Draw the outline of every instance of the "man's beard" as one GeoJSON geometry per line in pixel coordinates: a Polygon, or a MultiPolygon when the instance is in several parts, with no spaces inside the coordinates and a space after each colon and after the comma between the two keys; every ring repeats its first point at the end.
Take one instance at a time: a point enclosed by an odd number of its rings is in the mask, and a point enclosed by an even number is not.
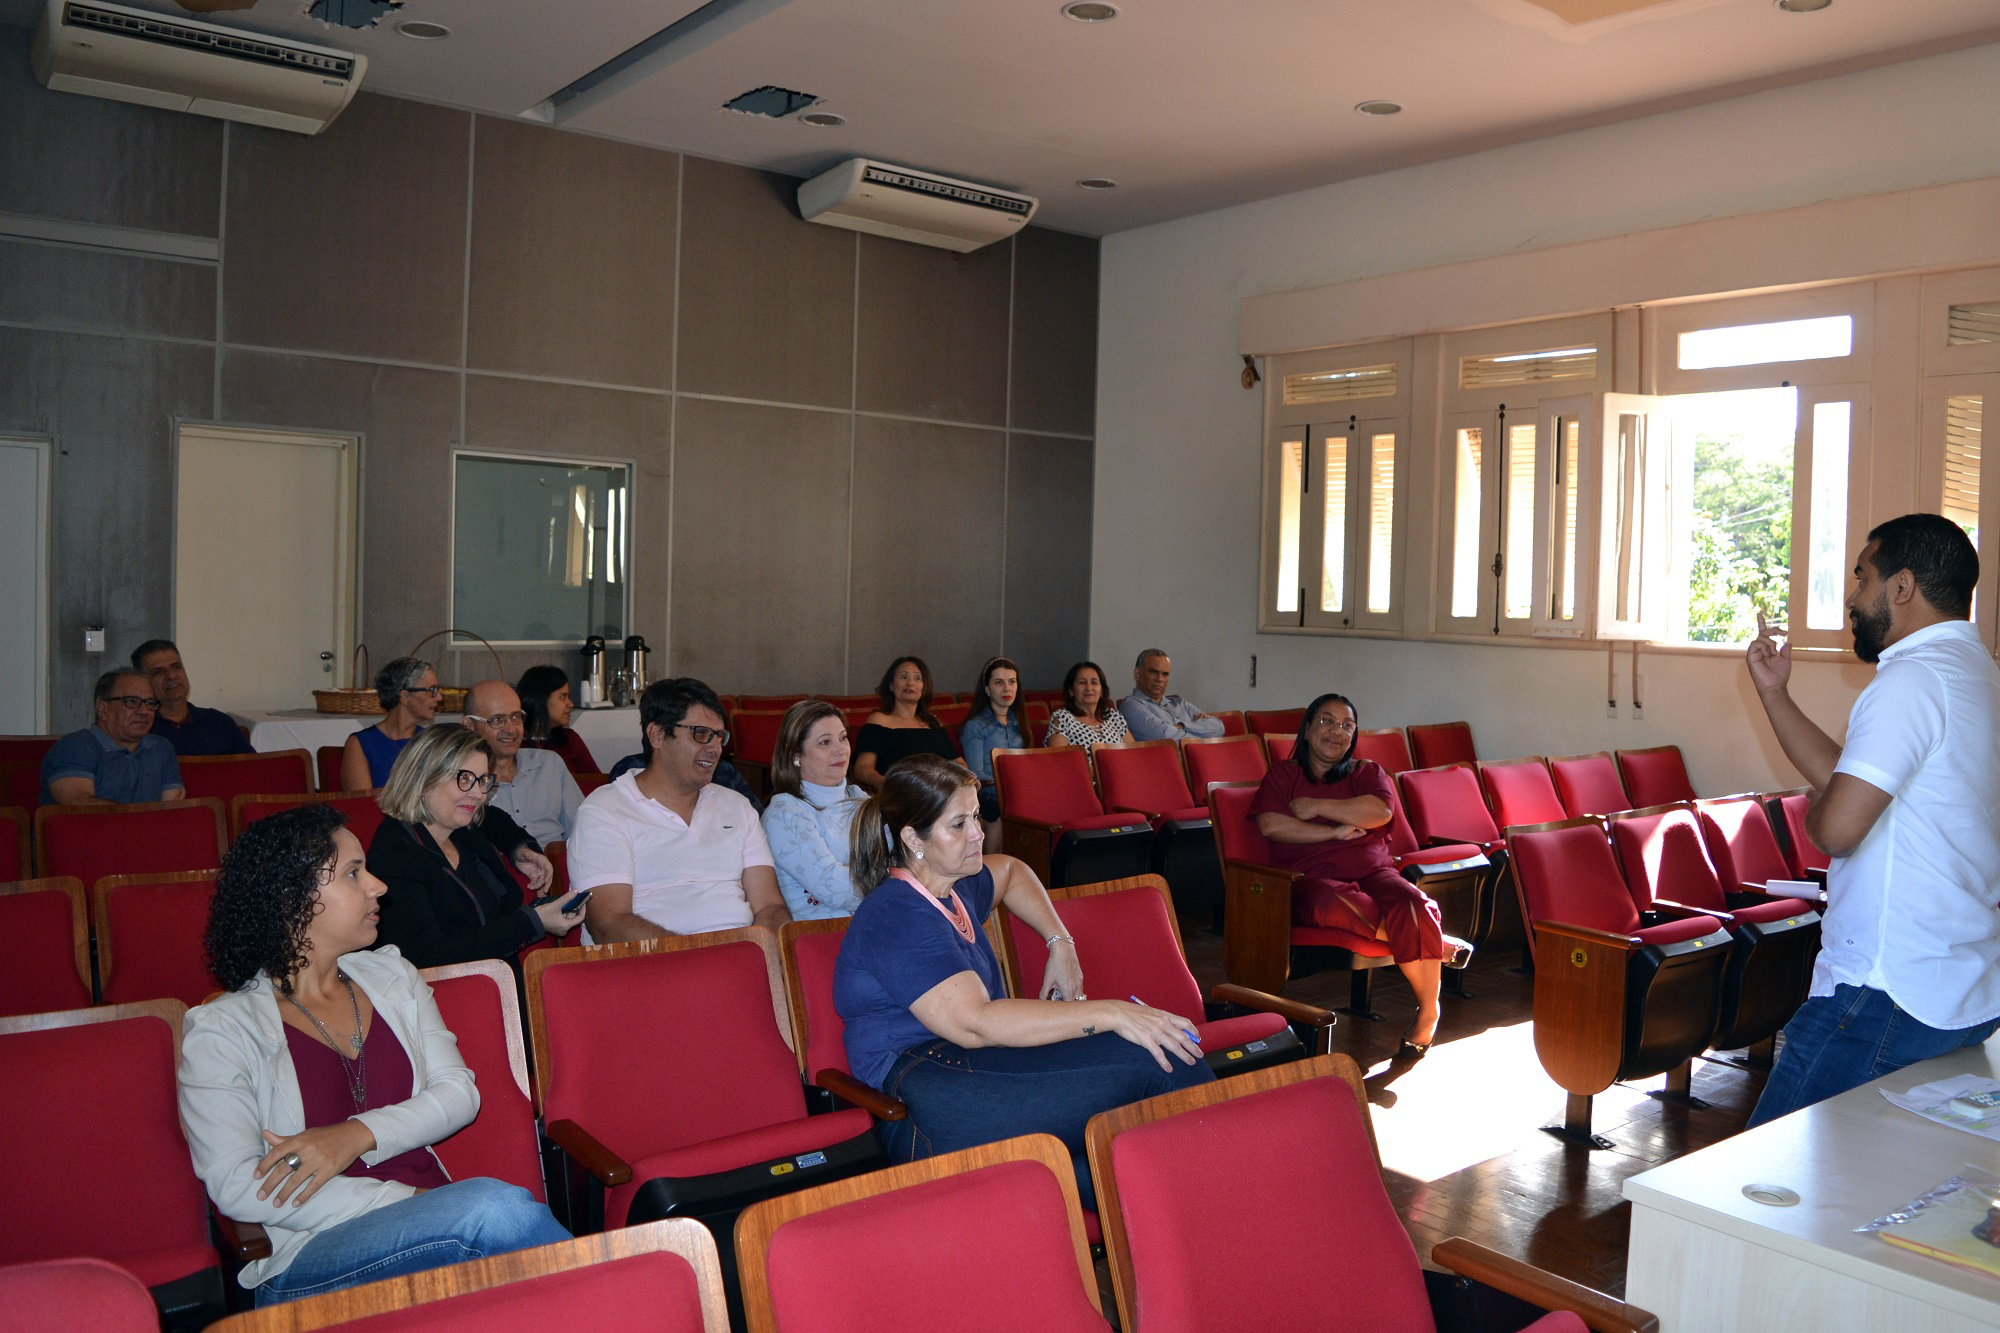
{"type": "Polygon", "coordinates": [[[1865,663],[1876,663],[1885,647],[1892,620],[1886,597],[1879,597],[1874,607],[1865,614],[1858,609],[1849,612],[1854,640],[1854,649],[1858,658],[1865,663]]]}

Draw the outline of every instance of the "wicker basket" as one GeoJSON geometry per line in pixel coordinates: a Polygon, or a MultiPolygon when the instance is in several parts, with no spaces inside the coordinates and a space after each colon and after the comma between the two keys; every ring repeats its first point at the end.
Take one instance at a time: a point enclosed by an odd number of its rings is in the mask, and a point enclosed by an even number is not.
{"type": "Polygon", "coordinates": [[[371,686],[360,683],[373,677],[366,644],[357,644],[353,664],[356,668],[353,678],[356,682],[353,687],[344,689],[313,690],[315,706],[319,713],[352,716],[379,716],[386,712],[380,702],[377,691],[371,686]]]}
{"type": "MultiPolygon", "coordinates": [[[[489,641],[472,632],[454,628],[447,628],[428,635],[417,643],[406,656],[417,657],[426,644],[442,636],[457,635],[475,639],[483,645],[492,657],[496,676],[505,678],[505,670],[497,651],[489,641]]],[[[456,685],[440,687],[438,712],[463,714],[469,693],[469,687],[456,685]]]]}

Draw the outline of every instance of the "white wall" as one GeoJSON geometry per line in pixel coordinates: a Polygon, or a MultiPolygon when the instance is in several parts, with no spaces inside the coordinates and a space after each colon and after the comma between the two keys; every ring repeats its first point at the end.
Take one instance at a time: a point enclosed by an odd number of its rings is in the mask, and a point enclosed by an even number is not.
{"type": "MultiPolygon", "coordinates": [[[[1329,687],[1355,695],[1369,724],[1467,718],[1487,756],[1680,743],[1704,792],[1796,783],[1768,736],[1736,660],[1643,653],[1645,720],[1630,718],[1629,655],[1619,653],[1620,719],[1604,717],[1605,651],[1267,635],[1255,633],[1262,395],[1239,387],[1238,326],[1242,298],[1699,221],[1990,176],[2000,169],[2000,45],[1988,46],[1394,172],[1110,236],[1102,251],[1092,650],[1119,686],[1137,649],[1157,641],[1174,655],[1176,689],[1209,707],[1290,707],[1329,687]],[[1258,687],[1247,684],[1251,654],[1259,656],[1258,687]]],[[[1836,735],[1868,669],[1854,664],[1802,663],[1795,693],[1836,735]]]]}

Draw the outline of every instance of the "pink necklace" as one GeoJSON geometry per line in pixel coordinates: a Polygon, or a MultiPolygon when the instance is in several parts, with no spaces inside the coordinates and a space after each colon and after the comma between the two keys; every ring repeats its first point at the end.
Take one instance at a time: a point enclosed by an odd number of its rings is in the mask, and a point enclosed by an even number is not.
{"type": "Polygon", "coordinates": [[[908,884],[950,921],[957,933],[969,944],[975,943],[974,929],[967,910],[954,889],[949,891],[950,907],[933,894],[909,871],[898,868],[890,871],[891,877],[899,879],[908,884]]]}

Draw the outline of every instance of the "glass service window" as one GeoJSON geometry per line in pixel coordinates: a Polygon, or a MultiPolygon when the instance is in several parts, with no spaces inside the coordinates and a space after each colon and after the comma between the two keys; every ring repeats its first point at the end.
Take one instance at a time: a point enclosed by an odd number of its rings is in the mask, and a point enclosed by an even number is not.
{"type": "Polygon", "coordinates": [[[628,464],[542,459],[459,453],[454,458],[453,548],[451,624],[497,643],[579,642],[592,634],[622,640],[629,625],[632,469],[628,464]]]}

